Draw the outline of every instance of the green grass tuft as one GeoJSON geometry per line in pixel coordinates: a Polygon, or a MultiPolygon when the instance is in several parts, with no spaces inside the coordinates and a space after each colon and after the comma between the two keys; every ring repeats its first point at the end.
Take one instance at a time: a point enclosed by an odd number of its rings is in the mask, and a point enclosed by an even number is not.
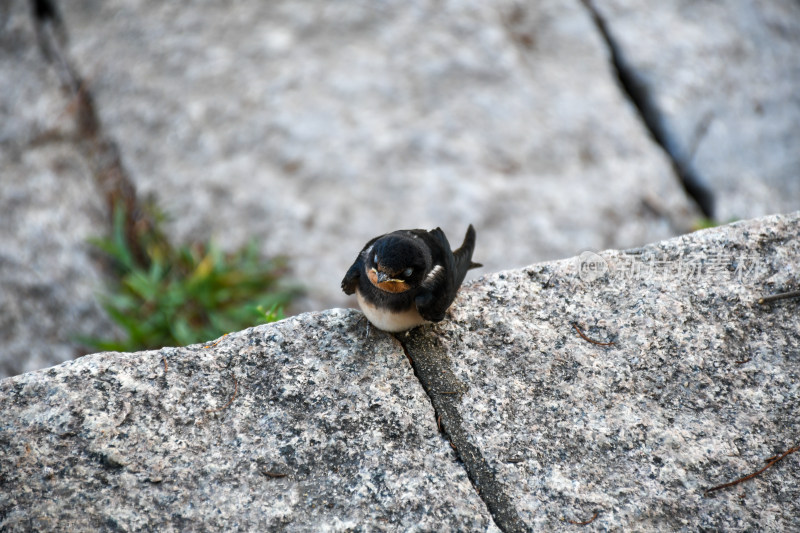
{"type": "Polygon", "coordinates": [[[297,287],[288,287],[280,281],[286,272],[286,260],[282,258],[263,260],[253,242],[232,253],[223,253],[213,242],[175,247],[168,242],[160,228],[163,217],[152,217],[155,222],[132,228],[126,226],[126,213],[116,208],[111,236],[90,241],[109,258],[114,279],[107,293],[101,297],[101,303],[112,319],[125,333],[125,339],[105,338],[81,338],[81,342],[99,350],[133,351],[204,342],[230,332],[283,318],[283,310],[300,291],[297,287]]]}

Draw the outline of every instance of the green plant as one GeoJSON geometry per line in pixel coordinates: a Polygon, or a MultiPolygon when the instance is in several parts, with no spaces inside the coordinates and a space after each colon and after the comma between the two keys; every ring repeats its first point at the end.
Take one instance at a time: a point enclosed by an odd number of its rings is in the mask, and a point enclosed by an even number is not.
{"type": "Polygon", "coordinates": [[[692,231],[694,231],[716,227],[719,225],[719,222],[709,218],[699,218],[693,223],[692,231]]]}
{"type": "Polygon", "coordinates": [[[221,335],[260,323],[278,320],[283,317],[283,309],[299,291],[296,287],[287,287],[279,282],[286,271],[284,258],[263,260],[253,242],[232,253],[224,253],[212,243],[175,247],[171,245],[160,228],[163,217],[150,217],[155,221],[131,227],[123,209],[116,208],[111,236],[90,241],[108,256],[114,276],[109,292],[101,297],[102,306],[127,336],[121,340],[110,338],[83,338],[84,343],[101,350],[133,351],[208,341],[221,335]]]}
{"type": "Polygon", "coordinates": [[[700,218],[693,223],[692,231],[694,231],[716,227],[726,224],[730,224],[735,222],[740,219],[735,218],[731,218],[726,221],[718,221],[713,219],[707,218],[700,218]]]}

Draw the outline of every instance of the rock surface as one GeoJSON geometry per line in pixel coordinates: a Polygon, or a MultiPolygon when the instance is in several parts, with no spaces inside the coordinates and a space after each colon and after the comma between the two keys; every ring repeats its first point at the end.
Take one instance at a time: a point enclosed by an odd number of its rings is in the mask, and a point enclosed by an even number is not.
{"type": "Polygon", "coordinates": [[[369,523],[383,530],[436,529],[495,530],[490,516],[446,441],[439,435],[430,404],[398,342],[386,334],[363,340],[364,323],[354,310],[305,315],[224,337],[219,344],[130,354],[110,353],[88,356],[62,366],[2,381],[3,411],[0,424],[0,528],[4,531],[127,531],[140,530],[297,531],[352,530],[369,523]]]}
{"type": "Polygon", "coordinates": [[[493,474],[492,487],[509,498],[525,528],[550,532],[562,526],[562,518],[583,521],[596,515],[597,530],[674,531],[686,529],[790,531],[800,528],[800,454],[754,481],[707,497],[704,490],[761,469],[765,459],[800,444],[800,317],[797,300],[757,305],[762,295],[798,289],[797,266],[800,262],[800,212],[700,232],[634,250],[616,251],[489,275],[463,290],[449,321],[429,331],[415,331],[406,345],[430,394],[432,388],[460,391],[458,396],[431,395],[447,430],[455,422],[493,474]],[[586,267],[590,259],[600,263],[606,271],[600,277],[586,267]],[[614,345],[603,346],[584,340],[578,330],[589,338],[614,345]]]}
{"type": "MultiPolygon", "coordinates": [[[[230,5],[122,0],[105,1],[58,2],[69,38],[66,50],[87,82],[109,136],[117,141],[132,179],[142,195],[153,193],[173,218],[169,231],[177,241],[212,236],[230,248],[256,237],[267,255],[287,254],[309,291],[304,310],[349,304],[337,285],[356,251],[375,234],[404,227],[443,227],[449,235],[461,234],[470,221],[480,228],[480,254],[489,269],[507,268],[574,254],[576,250],[638,245],[686,231],[696,216],[659,148],[653,144],[615,82],[602,41],[581,3],[549,1],[526,9],[502,2],[389,2],[376,6],[359,3],[326,5],[305,1],[264,2],[249,0],[230,5]]],[[[1,14],[0,108],[3,112],[1,154],[4,162],[18,152],[42,166],[50,164],[32,140],[54,129],[61,149],[70,150],[78,140],[70,138],[71,102],[58,94],[58,79],[40,56],[27,1],[12,0],[1,14]]],[[[4,373],[28,370],[41,363],[20,346],[40,344],[33,352],[50,352],[53,364],[71,356],[77,347],[67,332],[58,339],[42,336],[33,313],[25,313],[15,322],[24,327],[3,331],[4,373]]],[[[65,313],[47,295],[58,292],[66,269],[86,273],[76,284],[96,284],[99,277],[79,261],[61,267],[56,252],[44,257],[54,268],[41,277],[51,280],[35,304],[54,323],[65,313]]],[[[93,217],[90,206],[102,195],[60,172],[61,207],[78,218],[93,217]]],[[[4,165],[4,180],[27,187],[23,194],[34,195],[35,169],[4,165]]],[[[66,243],[82,242],[84,232],[68,233],[51,220],[52,239],[66,243]]],[[[97,304],[81,295],[68,315],[97,304]]],[[[0,198],[3,206],[16,202],[4,186],[0,198]]],[[[24,212],[7,226],[28,222],[33,214],[24,212]]],[[[2,297],[14,300],[24,291],[10,288],[2,297]]],[[[14,230],[4,225],[0,240],[13,239],[14,230]]],[[[25,253],[18,253],[10,264],[24,264],[25,253]]],[[[31,246],[47,252],[46,243],[32,242],[31,246]]]]}
{"type": "Polygon", "coordinates": [[[449,235],[462,235],[468,222],[479,228],[482,260],[491,270],[521,266],[539,259],[572,256],[576,250],[637,246],[687,230],[694,215],[661,150],[652,142],[614,79],[604,44],[581,2],[549,0],[527,8],[504,2],[385,2],[380,7],[356,3],[325,5],[305,1],[239,2],[233,11],[228,5],[117,1],[72,3],[63,13],[73,35],[71,51],[84,72],[93,74],[93,89],[106,125],[122,147],[141,191],[157,193],[167,210],[178,214],[171,227],[179,239],[210,234],[230,245],[258,236],[268,254],[289,253],[299,279],[308,280],[314,305],[341,305],[346,301],[338,288],[341,277],[362,245],[375,235],[401,228],[442,226],[449,235]],[[319,268],[321,256],[331,268],[319,268]]]}
{"type": "Polygon", "coordinates": [[[800,444],[800,316],[797,299],[756,304],[762,295],[798,289],[796,265],[800,263],[800,212],[725,226],[626,251],[610,251],[488,275],[465,286],[445,322],[396,337],[375,330],[366,338],[363,317],[356,311],[334,310],[304,315],[226,336],[215,344],[128,354],[100,353],[0,383],[0,530],[48,530],[225,529],[348,530],[449,529],[456,530],[551,531],[594,518],[587,530],[797,530],[800,526],[800,453],[788,456],[754,479],[707,495],[704,490],[759,470],[766,459],[800,444]]]}

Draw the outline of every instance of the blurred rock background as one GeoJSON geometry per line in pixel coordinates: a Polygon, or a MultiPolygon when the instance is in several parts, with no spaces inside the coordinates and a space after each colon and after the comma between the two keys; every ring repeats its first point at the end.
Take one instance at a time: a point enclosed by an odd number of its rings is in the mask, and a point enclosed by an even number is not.
{"type": "Polygon", "coordinates": [[[242,0],[236,4],[134,0],[6,0],[0,14],[0,377],[66,361],[84,352],[74,338],[109,331],[113,326],[96,301],[105,276],[86,239],[108,233],[107,180],[102,179],[103,155],[86,146],[117,146],[121,172],[140,198],[152,196],[171,217],[166,229],[176,242],[211,238],[230,250],[255,237],[266,256],[285,254],[308,294],[290,312],[355,304],[340,293],[339,280],[363,244],[374,235],[404,227],[442,227],[455,244],[470,222],[479,230],[476,256],[487,272],[599,249],[632,247],[690,231],[708,217],[720,222],[800,209],[800,3],[790,0],[667,1],[657,5],[639,0],[326,2],[242,0]],[[82,125],[78,94],[90,95],[99,121],[97,132],[82,125]],[[65,60],[81,75],[76,94],[63,90],[65,60]]]}

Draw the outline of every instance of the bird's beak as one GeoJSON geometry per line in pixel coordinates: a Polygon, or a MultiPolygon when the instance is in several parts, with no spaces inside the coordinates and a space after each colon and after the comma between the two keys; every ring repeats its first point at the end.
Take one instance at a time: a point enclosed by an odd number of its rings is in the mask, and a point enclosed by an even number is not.
{"type": "Polygon", "coordinates": [[[377,273],[377,279],[378,283],[382,283],[386,281],[392,280],[391,276],[383,272],[379,271],[377,273]]]}

